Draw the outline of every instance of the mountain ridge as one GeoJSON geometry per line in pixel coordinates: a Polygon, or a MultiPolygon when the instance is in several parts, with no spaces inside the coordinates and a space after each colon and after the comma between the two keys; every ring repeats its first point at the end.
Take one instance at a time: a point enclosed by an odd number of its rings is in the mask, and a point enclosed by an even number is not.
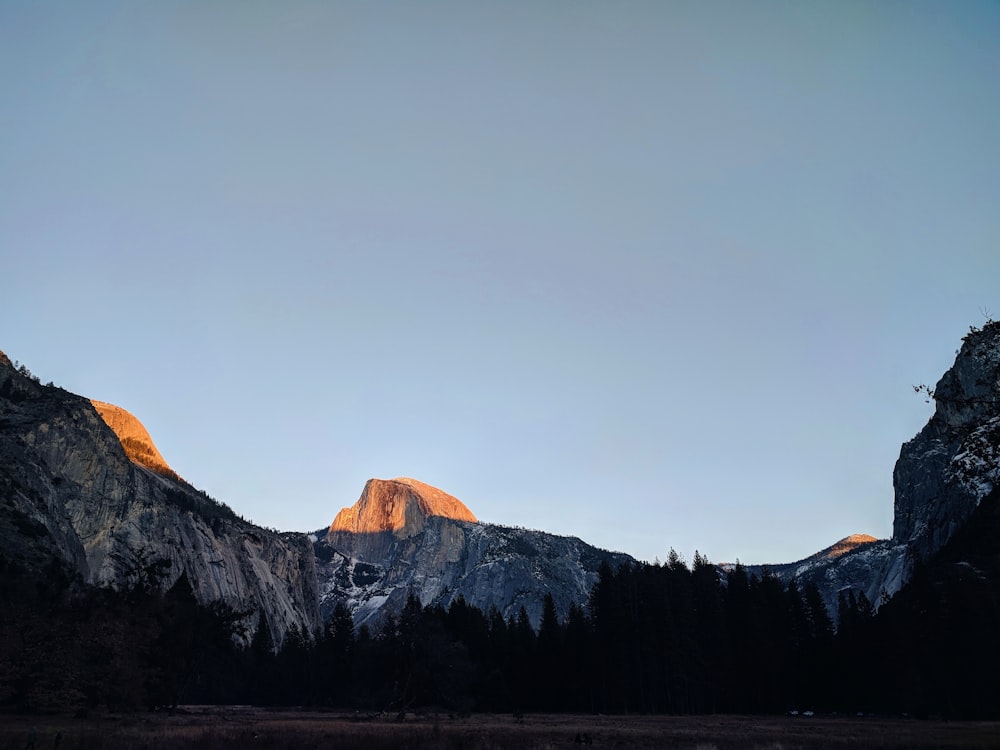
{"type": "Polygon", "coordinates": [[[241,625],[249,636],[256,627],[259,613],[274,642],[279,644],[292,626],[309,633],[321,625],[311,544],[304,534],[280,534],[246,523],[228,508],[175,477],[156,471],[129,457],[125,443],[88,399],[53,386],[42,386],[37,380],[0,360],[0,549],[10,562],[38,570],[55,560],[87,585],[127,591],[145,569],[157,569],[157,585],[165,590],[185,575],[199,604],[225,603],[243,615],[241,625]]]}
{"type": "Polygon", "coordinates": [[[493,606],[514,617],[522,607],[537,628],[545,595],[551,594],[563,615],[571,604],[585,605],[602,560],[621,565],[635,561],[629,556],[597,549],[576,538],[480,523],[466,504],[440,489],[410,477],[369,480],[357,504],[341,511],[328,528],[311,535],[263,529],[241,519],[230,509],[189,485],[168,465],[140,420],[122,407],[69,393],[4,363],[0,357],[0,549],[38,569],[55,556],[90,585],[127,590],[138,568],[153,564],[164,574],[158,584],[165,590],[185,575],[199,603],[220,601],[243,613],[242,632],[251,639],[259,621],[278,647],[292,628],[306,635],[317,632],[337,601],[352,601],[360,623],[374,622],[400,608],[412,591],[424,602],[447,603],[460,596],[486,611],[493,606]]]}
{"type": "MultiPolygon", "coordinates": [[[[276,644],[289,626],[314,627],[337,601],[350,602],[354,613],[369,621],[399,605],[408,593],[417,593],[422,603],[447,603],[460,595],[478,606],[502,609],[524,606],[536,624],[544,594],[556,591],[563,612],[571,599],[586,601],[600,560],[634,564],[631,556],[597,549],[576,538],[480,523],[466,504],[440,489],[411,478],[369,479],[357,503],[339,511],[329,526],[310,535],[273,533],[245,523],[235,525],[212,511],[212,502],[173,473],[139,420],[123,409],[45,386],[0,351],[0,502],[0,539],[25,554],[55,553],[97,585],[119,585],[123,578],[122,562],[147,549],[169,562],[172,580],[186,572],[203,601],[216,596],[266,608],[276,644]],[[208,508],[210,525],[183,514],[208,508]],[[149,508],[168,508],[170,523],[158,520],[149,508]],[[241,550],[225,537],[236,530],[244,542],[241,550]],[[282,571],[281,583],[266,568],[272,564],[282,571]],[[288,594],[273,593],[284,585],[288,594]]],[[[942,547],[1000,481],[1000,321],[971,331],[932,393],[936,407],[925,428],[902,446],[893,473],[895,495],[893,537],[885,540],[853,534],[798,562],[747,568],[770,571],[784,580],[817,586],[831,611],[845,589],[862,593],[877,607],[903,588],[917,563],[942,547]]]]}

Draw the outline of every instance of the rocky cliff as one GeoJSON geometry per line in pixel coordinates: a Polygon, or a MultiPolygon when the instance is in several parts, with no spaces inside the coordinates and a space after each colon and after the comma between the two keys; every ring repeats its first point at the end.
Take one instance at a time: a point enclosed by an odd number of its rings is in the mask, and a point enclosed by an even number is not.
{"type": "Polygon", "coordinates": [[[367,482],[360,498],[354,506],[343,508],[337,515],[329,528],[330,533],[342,531],[358,534],[390,531],[404,538],[420,532],[427,518],[436,516],[475,523],[477,519],[460,500],[428,484],[409,478],[402,477],[391,480],[372,479],[367,482]]]}
{"type": "Polygon", "coordinates": [[[877,606],[907,583],[916,561],[931,557],[962,527],[1000,479],[1000,322],[991,322],[981,329],[972,329],[965,338],[954,363],[933,389],[927,389],[935,402],[935,411],[925,427],[902,447],[893,474],[895,500],[893,538],[845,546],[845,551],[838,555],[820,553],[799,562],[767,567],[783,579],[816,584],[834,615],[839,591],[849,589],[864,593],[877,606]]]}
{"type": "Polygon", "coordinates": [[[40,565],[55,557],[91,584],[121,588],[134,585],[155,562],[164,572],[160,585],[166,588],[186,573],[199,602],[224,601],[245,614],[245,625],[252,630],[260,612],[278,644],[292,625],[310,631],[321,624],[312,547],[305,535],[273,533],[240,520],[233,512],[180,480],[156,449],[144,427],[126,411],[41,384],[14,369],[5,356],[0,361],[0,549],[6,557],[28,565],[40,565]]]}
{"type": "Polygon", "coordinates": [[[134,463],[144,466],[158,474],[175,479],[181,479],[170,467],[157,448],[147,430],[137,418],[125,409],[111,404],[91,399],[90,402],[99,415],[116,435],[121,443],[127,457],[134,463]]]}
{"type": "Polygon", "coordinates": [[[925,557],[941,548],[967,519],[997,482],[1000,471],[1000,322],[992,322],[980,330],[973,330],[966,337],[953,365],[943,376],[932,391],[936,411],[921,432],[903,446],[894,470],[895,506],[893,542],[909,546],[919,557],[925,557]]]}
{"type": "Polygon", "coordinates": [[[358,501],[353,506],[342,508],[327,531],[327,541],[335,547],[350,548],[358,559],[367,562],[379,561],[385,558],[395,541],[408,539],[424,532],[430,519],[437,518],[473,523],[477,520],[470,510],[458,499],[436,488],[413,479],[399,478],[390,480],[372,479],[367,482],[358,501]]]}
{"type": "Polygon", "coordinates": [[[328,530],[316,534],[317,573],[324,611],[330,611],[338,601],[348,604],[358,624],[377,623],[386,613],[400,610],[411,591],[424,603],[446,606],[459,595],[485,612],[494,606],[506,617],[517,614],[523,605],[534,626],[539,624],[544,595],[551,592],[558,611],[565,616],[571,603],[585,605],[602,561],[607,560],[614,566],[634,561],[626,555],[599,550],[575,538],[480,523],[462,502],[438,489],[411,479],[369,480],[356,505],[342,510],[328,530]]]}

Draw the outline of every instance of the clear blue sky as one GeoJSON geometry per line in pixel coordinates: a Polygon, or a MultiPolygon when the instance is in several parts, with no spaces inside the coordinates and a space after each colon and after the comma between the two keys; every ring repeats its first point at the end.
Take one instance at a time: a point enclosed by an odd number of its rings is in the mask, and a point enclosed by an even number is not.
{"type": "Polygon", "coordinates": [[[460,497],[483,520],[568,534],[645,559],[699,550],[715,561],[791,562],[854,532],[891,534],[893,462],[932,411],[910,386],[935,382],[951,362],[964,332],[1000,309],[1000,5],[994,2],[184,2],[0,2],[0,347],[46,381],[128,408],[142,420],[179,474],[259,524],[294,530],[322,528],[357,498],[368,477],[413,476],[460,497]]]}

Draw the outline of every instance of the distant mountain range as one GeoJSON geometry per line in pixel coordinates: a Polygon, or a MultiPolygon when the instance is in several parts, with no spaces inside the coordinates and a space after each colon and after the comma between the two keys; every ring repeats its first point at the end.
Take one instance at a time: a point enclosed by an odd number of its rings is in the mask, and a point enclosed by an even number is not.
{"type": "MultiPolygon", "coordinates": [[[[357,623],[377,625],[387,614],[398,612],[412,592],[422,603],[448,605],[459,597],[485,611],[494,608],[507,619],[522,609],[537,627],[546,595],[551,595],[562,617],[572,604],[585,605],[602,563],[616,566],[637,564],[629,555],[598,549],[576,538],[482,523],[461,500],[414,479],[369,480],[355,505],[341,510],[329,527],[310,533],[276,533],[244,521],[232,509],[190,486],[168,464],[139,420],[123,409],[44,385],[0,352],[0,553],[7,560],[38,569],[54,558],[88,584],[124,589],[145,575],[165,589],[185,574],[199,602],[223,601],[242,614],[248,639],[260,622],[277,645],[291,629],[315,633],[339,602],[347,605],[357,623]]],[[[802,561],[765,566],[782,580],[816,584],[832,613],[841,592],[863,593],[877,607],[907,583],[917,562],[942,548],[965,523],[997,482],[1000,471],[1000,323],[991,323],[967,335],[953,365],[932,390],[937,410],[923,430],[903,446],[894,471],[895,517],[892,539],[882,540],[854,534],[802,561]]]]}

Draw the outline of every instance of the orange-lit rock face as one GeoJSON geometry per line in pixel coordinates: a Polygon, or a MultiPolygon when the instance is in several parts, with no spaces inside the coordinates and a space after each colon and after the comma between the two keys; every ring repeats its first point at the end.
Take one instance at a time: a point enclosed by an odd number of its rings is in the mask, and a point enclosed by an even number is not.
{"type": "Polygon", "coordinates": [[[834,558],[839,557],[863,545],[878,541],[875,537],[865,534],[853,534],[839,541],[827,550],[827,558],[834,558]]]}
{"type": "Polygon", "coordinates": [[[139,420],[127,410],[111,404],[91,399],[91,403],[104,421],[116,435],[124,448],[126,455],[132,462],[146,467],[158,473],[175,479],[179,478],[167,463],[154,444],[148,432],[139,420]]]}
{"type": "Polygon", "coordinates": [[[337,515],[330,527],[330,532],[374,533],[390,531],[403,538],[419,533],[423,529],[426,519],[433,516],[444,517],[460,521],[477,522],[476,517],[460,500],[430,485],[408,478],[398,478],[393,480],[372,479],[367,482],[360,498],[354,506],[342,509],[337,515]]]}

